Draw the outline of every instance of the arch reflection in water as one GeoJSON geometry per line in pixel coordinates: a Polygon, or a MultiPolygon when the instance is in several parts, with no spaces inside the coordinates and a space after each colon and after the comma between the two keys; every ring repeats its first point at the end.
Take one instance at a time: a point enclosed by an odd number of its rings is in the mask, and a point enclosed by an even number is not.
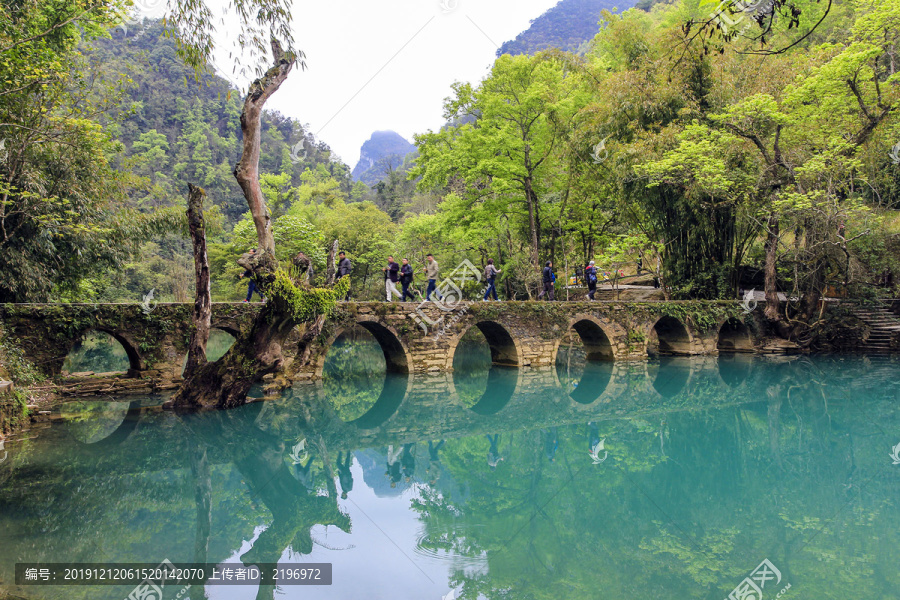
{"type": "Polygon", "coordinates": [[[613,353],[612,346],[605,332],[595,323],[585,320],[576,323],[562,340],[557,353],[556,366],[557,376],[570,398],[581,404],[590,404],[599,399],[606,389],[612,377],[613,363],[613,353]]]}
{"type": "Polygon", "coordinates": [[[116,337],[112,333],[95,330],[88,330],[74,345],[63,362],[62,370],[69,373],[86,372],[106,373],[111,372],[124,372],[130,369],[139,370],[139,360],[134,350],[129,348],[125,341],[116,337]]]}
{"type": "Polygon", "coordinates": [[[723,353],[719,355],[717,363],[719,375],[722,381],[731,388],[736,387],[742,384],[746,381],[750,374],[754,360],[753,356],[748,354],[728,353],[723,353]]]}
{"type": "Polygon", "coordinates": [[[458,398],[462,404],[477,414],[488,415],[497,413],[507,405],[515,392],[518,380],[519,370],[508,363],[518,360],[510,353],[515,351],[510,338],[509,344],[500,344],[509,334],[499,325],[491,323],[484,327],[480,324],[467,330],[458,341],[453,355],[453,379],[458,398]]]}
{"type": "MultiPolygon", "coordinates": [[[[327,352],[323,367],[323,385],[326,399],[336,412],[341,420],[364,429],[376,427],[391,417],[401,404],[407,392],[409,378],[407,374],[388,371],[388,351],[368,329],[358,326],[346,330],[336,339],[327,352]]],[[[395,369],[402,366],[393,361],[395,369]]]]}
{"type": "Polygon", "coordinates": [[[136,427],[141,415],[140,401],[124,402],[94,401],[77,401],[65,403],[60,409],[60,413],[66,424],[69,434],[82,444],[103,447],[119,445],[129,437],[136,427]]]}
{"type": "Polygon", "coordinates": [[[647,370],[654,389],[664,398],[672,398],[685,390],[692,371],[692,359],[687,357],[675,357],[661,356],[648,362],[647,370]]]}

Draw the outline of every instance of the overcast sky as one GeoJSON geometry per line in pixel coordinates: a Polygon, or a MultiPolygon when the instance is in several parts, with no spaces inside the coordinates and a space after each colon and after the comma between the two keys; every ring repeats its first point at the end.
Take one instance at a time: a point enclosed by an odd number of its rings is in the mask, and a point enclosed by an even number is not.
{"type": "Polygon", "coordinates": [[[457,80],[477,83],[486,75],[493,62],[498,45],[513,38],[529,26],[529,22],[556,4],[558,0],[294,0],[295,31],[298,47],[306,53],[307,71],[293,71],[285,83],[266,105],[309,125],[316,137],[325,142],[352,168],[358,162],[360,145],[376,130],[395,130],[412,142],[412,134],[442,126],[442,100],[450,94],[450,84],[457,80]]]}

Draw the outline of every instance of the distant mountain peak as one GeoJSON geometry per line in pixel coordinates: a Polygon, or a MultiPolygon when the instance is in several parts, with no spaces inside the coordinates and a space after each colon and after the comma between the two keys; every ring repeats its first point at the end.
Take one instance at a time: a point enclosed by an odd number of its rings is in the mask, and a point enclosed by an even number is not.
{"type": "Polygon", "coordinates": [[[577,51],[581,45],[592,39],[598,31],[598,23],[603,10],[626,10],[634,6],[637,0],[563,0],[531,22],[531,26],[513,40],[505,42],[497,52],[498,56],[505,54],[517,55],[526,54],[530,55],[551,48],[557,48],[569,51],[577,51]]]}
{"type": "Polygon", "coordinates": [[[401,165],[405,157],[416,149],[414,145],[399,134],[391,130],[374,131],[371,136],[361,147],[359,160],[352,172],[353,179],[364,182],[368,185],[373,185],[382,179],[388,162],[395,168],[401,165]]]}

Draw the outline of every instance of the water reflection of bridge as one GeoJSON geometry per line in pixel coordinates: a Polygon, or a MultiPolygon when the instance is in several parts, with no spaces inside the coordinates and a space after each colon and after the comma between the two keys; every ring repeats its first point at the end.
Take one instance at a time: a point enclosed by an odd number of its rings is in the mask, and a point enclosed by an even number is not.
{"type": "MultiPolygon", "coordinates": [[[[636,541],[671,540],[675,529],[659,532],[659,508],[677,506],[687,523],[739,531],[766,547],[783,538],[784,524],[832,518],[847,506],[847,484],[875,480],[874,498],[892,498],[887,440],[871,427],[873,414],[883,419],[894,413],[890,386],[896,379],[896,360],[879,369],[865,359],[780,359],[773,367],[769,359],[737,355],[604,363],[601,370],[506,370],[516,376],[508,402],[488,410],[478,406],[513,380],[485,378],[483,394],[467,404],[460,399],[461,378],[452,375],[396,376],[402,384],[401,400],[392,408],[372,406],[363,421],[343,421],[320,383],[300,385],[281,401],[256,403],[238,410],[180,416],[145,410],[135,403],[118,407],[122,424],[88,445],[59,435],[68,428],[58,427],[25,444],[14,445],[0,472],[0,528],[17,532],[1,550],[0,578],[10,580],[11,558],[23,553],[47,563],[54,552],[78,552],[82,560],[107,561],[113,552],[133,552],[137,538],[144,553],[164,551],[217,562],[240,548],[243,562],[271,560],[288,549],[307,555],[316,539],[314,525],[332,524],[359,533],[364,519],[339,500],[332,468],[340,451],[373,448],[373,473],[381,482],[385,446],[404,447],[416,443],[423,462],[426,441],[447,439],[443,463],[460,487],[480,485],[480,501],[462,505],[464,512],[435,513],[433,502],[419,517],[427,535],[467,536],[489,522],[499,535],[478,538],[481,547],[506,549],[519,521],[482,519],[481,509],[493,519],[497,509],[521,500],[545,508],[548,498],[561,498],[543,522],[545,545],[559,537],[546,556],[587,556],[588,569],[560,580],[594,585],[597,577],[588,549],[611,547],[630,560],[634,572],[662,563],[643,552],[627,554],[636,541]],[[305,438],[319,477],[311,486],[294,478],[291,447],[305,438]],[[587,443],[598,422],[603,436],[610,436],[610,460],[597,468],[572,469],[590,462],[587,443]],[[484,465],[485,435],[500,433],[507,462],[492,472],[484,465]],[[857,390],[885,389],[879,404],[867,396],[865,410],[855,404],[857,390]],[[550,466],[544,440],[556,439],[558,425],[561,452],[550,466]],[[261,522],[267,526],[249,549],[244,545],[261,522]],[[789,502],[757,502],[768,494],[789,502]],[[714,409],[742,403],[736,411],[714,409]],[[572,519],[592,511],[597,517],[572,519]],[[807,489],[805,498],[790,494],[807,489]]],[[[863,514],[856,529],[864,542],[890,530],[891,503],[881,513],[863,514]]],[[[490,566],[496,589],[508,589],[503,560],[521,563],[520,550],[533,542],[526,537],[509,557],[492,549],[490,566]]],[[[676,559],[652,577],[668,590],[684,565],[676,559]]],[[[846,545],[848,526],[826,533],[837,550],[846,545]]],[[[855,565],[856,554],[826,550],[829,555],[855,565]]],[[[447,498],[449,478],[429,486],[447,498]]],[[[893,589],[890,580],[867,597],[879,597],[893,589]]],[[[540,565],[524,564],[514,574],[519,579],[540,565]]],[[[729,556],[743,561],[747,551],[739,545],[729,556]]],[[[358,478],[351,498],[357,503],[362,487],[358,478]]],[[[697,583],[689,579],[681,595],[689,595],[697,583]]],[[[876,565],[889,573],[892,556],[876,565]]],[[[731,574],[715,585],[734,586],[731,574]]],[[[821,562],[814,552],[805,564],[821,562]]],[[[382,549],[373,543],[372,561],[382,549]]],[[[273,589],[256,597],[274,598],[273,589]]],[[[668,544],[654,556],[668,555],[668,544]]]]}
{"type": "MultiPolygon", "coordinates": [[[[492,369],[483,382],[480,399],[468,406],[462,403],[454,374],[444,373],[422,377],[388,374],[380,394],[364,415],[352,420],[342,419],[321,382],[298,384],[279,400],[254,403],[225,416],[198,415],[194,419],[222,418],[224,427],[238,422],[243,435],[262,435],[284,440],[317,437],[333,451],[509,431],[701,409],[762,400],[752,395],[755,360],[766,360],[744,355],[725,358],[701,357],[664,357],[654,361],[588,363],[575,380],[561,380],[559,369],[492,369]],[[723,382],[730,394],[722,396],[723,382]]],[[[160,461],[159,469],[168,461],[184,466],[184,455],[178,450],[184,442],[184,431],[177,418],[135,401],[116,408],[120,426],[108,429],[107,437],[83,445],[91,463],[105,464],[110,446],[117,446],[118,456],[108,469],[129,471],[129,462],[160,461]],[[123,450],[130,458],[122,461],[123,450]]],[[[217,449],[211,448],[211,456],[215,460],[217,449]]]]}

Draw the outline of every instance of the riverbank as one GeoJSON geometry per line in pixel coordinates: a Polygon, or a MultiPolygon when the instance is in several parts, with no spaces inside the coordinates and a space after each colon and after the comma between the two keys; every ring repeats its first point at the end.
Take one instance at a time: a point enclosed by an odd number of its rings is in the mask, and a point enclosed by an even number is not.
{"type": "Polygon", "coordinates": [[[52,390],[38,391],[32,390],[30,386],[43,382],[47,379],[32,362],[27,359],[23,350],[7,336],[2,326],[0,326],[0,440],[4,440],[9,436],[27,427],[31,419],[31,415],[47,409],[54,402],[55,396],[52,390]]]}

